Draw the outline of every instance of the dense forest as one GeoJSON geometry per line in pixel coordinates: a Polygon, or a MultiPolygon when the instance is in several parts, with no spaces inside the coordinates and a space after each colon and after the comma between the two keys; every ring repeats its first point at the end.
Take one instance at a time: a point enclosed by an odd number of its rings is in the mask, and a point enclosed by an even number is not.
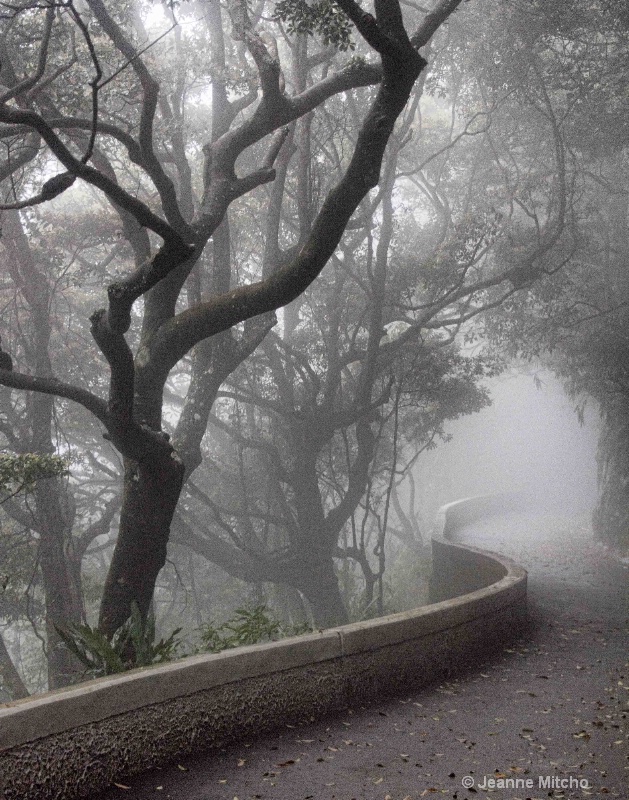
{"type": "Polygon", "coordinates": [[[581,414],[586,403],[600,410],[599,499],[594,515],[595,533],[613,547],[629,544],[629,349],[625,330],[629,297],[629,95],[629,10],[623,0],[489,0],[485,2],[390,0],[181,0],[17,0],[0,4],[0,265],[0,690],[11,699],[74,682],[82,676],[158,660],[199,647],[214,648],[385,613],[424,602],[429,524],[421,506],[422,456],[448,439],[448,423],[489,405],[487,381],[515,362],[540,362],[559,376],[581,414]]]}

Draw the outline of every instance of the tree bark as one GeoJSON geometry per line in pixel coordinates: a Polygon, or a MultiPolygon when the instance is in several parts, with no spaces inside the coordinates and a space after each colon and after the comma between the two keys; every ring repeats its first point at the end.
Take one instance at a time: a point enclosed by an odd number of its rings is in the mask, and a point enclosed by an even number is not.
{"type": "Polygon", "coordinates": [[[51,690],[71,684],[80,672],[80,666],[63,644],[55,626],[65,627],[71,623],[81,623],[83,616],[81,589],[75,583],[66,547],[69,538],[70,530],[61,508],[60,498],[59,479],[41,480],[36,490],[36,505],[40,534],[39,557],[45,600],[45,620],[47,647],[48,685],[51,690]]]}
{"type": "Polygon", "coordinates": [[[110,638],[128,617],[132,603],[137,603],[140,612],[144,618],[148,613],[158,575],[165,563],[171,523],[183,484],[184,472],[183,462],[173,452],[171,457],[142,463],[126,460],[125,467],[123,498],[118,539],[107,577],[100,609],[99,629],[110,638]]]}
{"type": "Polygon", "coordinates": [[[302,569],[297,569],[293,579],[293,586],[303,593],[310,603],[315,624],[319,628],[324,629],[349,623],[349,617],[339,588],[338,579],[335,573],[332,557],[324,554],[317,560],[315,553],[306,554],[301,564],[302,569]]]}
{"type": "Polygon", "coordinates": [[[14,664],[3,639],[2,635],[0,635],[0,677],[10,693],[13,700],[23,699],[29,696],[28,690],[14,664]]]}

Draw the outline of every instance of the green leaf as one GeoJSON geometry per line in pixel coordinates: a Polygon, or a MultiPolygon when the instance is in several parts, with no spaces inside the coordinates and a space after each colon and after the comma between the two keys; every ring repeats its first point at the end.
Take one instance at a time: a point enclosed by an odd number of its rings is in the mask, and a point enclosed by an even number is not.
{"type": "Polygon", "coordinates": [[[275,6],[273,18],[284,23],[289,34],[306,34],[311,35],[318,34],[326,45],[332,44],[342,51],[353,50],[355,46],[351,38],[351,23],[345,14],[333,0],[319,0],[315,2],[309,2],[305,0],[279,0],[275,6]]]}

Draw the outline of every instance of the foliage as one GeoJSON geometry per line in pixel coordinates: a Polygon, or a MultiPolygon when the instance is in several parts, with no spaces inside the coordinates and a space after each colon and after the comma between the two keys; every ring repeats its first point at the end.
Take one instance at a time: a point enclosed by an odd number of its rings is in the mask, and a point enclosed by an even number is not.
{"type": "Polygon", "coordinates": [[[209,623],[203,626],[200,630],[203,649],[213,653],[218,653],[224,650],[262,642],[275,640],[289,636],[302,634],[310,630],[305,626],[294,626],[286,627],[269,613],[265,606],[259,605],[250,610],[242,608],[236,609],[234,617],[219,626],[209,623]]]}
{"type": "Polygon", "coordinates": [[[338,6],[333,0],[318,0],[318,2],[308,2],[308,0],[280,0],[276,4],[273,18],[286,23],[288,33],[312,34],[317,33],[322,37],[324,44],[334,44],[340,51],[355,50],[355,45],[351,38],[351,27],[348,19],[338,6]]]}
{"type": "Polygon", "coordinates": [[[0,453],[0,491],[32,491],[38,480],[50,478],[68,473],[68,460],[55,455],[29,453],[16,455],[5,453],[0,453]]]}
{"type": "Polygon", "coordinates": [[[135,668],[158,664],[174,660],[181,645],[177,637],[181,629],[175,629],[168,638],[155,641],[155,622],[152,614],[144,621],[135,602],[132,606],[131,617],[118,629],[111,640],[98,630],[86,624],[80,625],[69,625],[65,629],[55,626],[67,647],[79,660],[84,666],[88,675],[94,678],[123,672],[135,668]]]}
{"type": "MultiPolygon", "coordinates": [[[[601,118],[606,135],[624,133],[623,48],[610,46],[604,71],[596,68],[609,38],[576,0],[461,5],[432,47],[426,84],[420,82],[394,132],[383,173],[392,178],[364,200],[328,265],[301,300],[291,302],[280,323],[242,367],[238,366],[265,332],[248,322],[199,343],[220,320],[215,297],[242,284],[248,291],[277,267],[289,267],[307,243],[333,228],[320,216],[323,200],[342,179],[359,136],[366,110],[378,93],[374,55],[359,36],[356,50],[364,55],[344,65],[336,50],[353,50],[352,25],[335,0],[208,3],[202,26],[192,3],[167,2],[182,24],[162,34],[175,21],[150,2],[89,3],[89,28],[103,70],[94,166],[109,204],[89,205],[95,198],[79,180],[63,197],[22,214],[35,263],[59,296],[55,303],[43,303],[61,311],[51,328],[50,373],[99,397],[107,397],[109,373],[102,358],[85,358],[89,318],[107,284],[115,316],[123,277],[144,263],[154,278],[164,266],[145,220],[166,216],[169,259],[175,235],[188,227],[197,245],[195,256],[133,306],[127,338],[136,357],[137,380],[121,380],[125,359],[109,359],[108,329],[94,323],[96,344],[114,371],[112,386],[127,396],[112,399],[110,409],[136,407],[128,419],[146,419],[151,429],[121,430],[109,415],[115,443],[126,460],[122,536],[145,537],[128,551],[142,554],[121,570],[142,575],[149,593],[167,549],[166,491],[177,484],[161,471],[183,461],[190,475],[182,543],[240,580],[297,586],[305,598],[326,599],[332,595],[315,574],[312,563],[325,553],[330,579],[335,561],[364,576],[371,611],[374,582],[390,565],[384,555],[390,485],[423,450],[448,437],[446,423],[489,402],[479,382],[496,369],[453,340],[470,329],[460,327],[487,305],[512,302],[504,325],[511,325],[518,309],[537,320],[536,304],[509,290],[544,241],[544,267],[555,269],[545,234],[555,229],[555,215],[563,183],[555,178],[562,134],[568,157],[584,127],[591,141],[590,151],[602,137],[595,120],[601,118]],[[275,111],[350,84],[297,121],[283,148],[275,153],[275,179],[265,190],[266,138],[288,117],[275,111]],[[238,173],[252,180],[223,187],[225,175],[235,177],[234,165],[221,162],[227,132],[250,145],[239,154],[238,173]],[[277,63],[272,71],[255,57],[258,36],[277,63]],[[157,444],[164,453],[157,480],[139,480],[153,464],[157,444]],[[258,105],[260,86],[271,101],[278,69],[283,100],[258,105]],[[144,515],[127,525],[135,491],[144,515]],[[181,330],[199,345],[184,359],[181,330]],[[228,14],[249,9],[229,36],[228,14]],[[213,435],[204,438],[208,416],[217,423],[213,435]],[[228,216],[221,198],[238,197],[228,216]],[[211,229],[221,216],[227,221],[210,241],[211,229]],[[160,87],[156,104],[150,86],[160,87]]],[[[89,88],[95,64],[82,38],[72,29],[72,15],[57,13],[45,74],[40,85],[8,105],[12,116],[22,107],[67,121],[61,129],[75,151],[88,145],[88,131],[64,127],[93,112],[89,88]]],[[[37,74],[44,5],[26,3],[3,53],[2,82],[37,74]]],[[[77,494],[85,499],[64,527],[78,544],[64,550],[78,561],[68,572],[81,576],[81,558],[102,570],[106,543],[87,548],[87,537],[106,536],[112,516],[99,525],[90,506],[104,479],[77,494]]],[[[4,283],[2,337],[19,370],[39,376],[31,342],[22,342],[28,296],[15,303],[9,293],[18,291],[18,272],[4,283]]],[[[226,625],[206,627],[209,650],[277,637],[282,633],[264,611],[242,611],[226,625]]],[[[19,202],[36,194],[50,173],[50,153],[33,147],[33,162],[11,178],[7,196],[19,202]]],[[[57,402],[62,434],[88,450],[77,481],[99,468],[89,458],[102,425],[68,433],[69,404],[57,402]]],[[[102,619],[109,635],[122,623],[115,598],[104,598],[102,619]]],[[[7,125],[3,134],[9,162],[30,142],[7,125]]],[[[216,601],[205,588],[192,585],[196,620],[216,601]]],[[[107,451],[98,456],[108,480],[115,482],[118,463],[107,451]]],[[[588,10],[623,9],[621,0],[593,0],[588,10]]],[[[405,19],[424,17],[423,4],[403,3],[405,19]]],[[[566,192],[570,195],[573,159],[567,158],[566,192]]],[[[11,246],[6,216],[1,247],[11,246]]],[[[64,626],[82,613],[55,620],[64,626]]],[[[108,588],[127,576],[112,575],[108,588]]]]}
{"type": "Polygon", "coordinates": [[[386,606],[386,613],[390,614],[410,610],[421,606],[429,602],[429,581],[431,573],[431,561],[428,553],[420,554],[407,548],[403,548],[391,558],[392,562],[387,569],[385,580],[386,606]]]}

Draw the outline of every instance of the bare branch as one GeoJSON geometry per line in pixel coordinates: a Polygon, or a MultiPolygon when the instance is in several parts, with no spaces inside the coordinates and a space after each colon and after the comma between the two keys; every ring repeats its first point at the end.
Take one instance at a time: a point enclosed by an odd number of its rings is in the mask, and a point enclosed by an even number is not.
{"type": "Polygon", "coordinates": [[[151,348],[155,363],[162,364],[168,370],[199,341],[244,320],[287,304],[301,294],[319,274],[335,250],[350,218],[370,189],[377,185],[384,152],[396,120],[406,104],[414,83],[426,63],[409,44],[406,53],[407,60],[389,59],[384,66],[385,77],[372,106],[363,123],[351,161],[341,181],[328,195],[303,246],[294,261],[258,283],[234,289],[182,313],[161,327],[151,348]]]}
{"type": "Polygon", "coordinates": [[[60,139],[46,120],[34,111],[18,109],[0,104],[0,122],[24,126],[37,131],[69,173],[84,180],[102,191],[113,201],[133,215],[140,224],[152,230],[167,241],[181,240],[180,235],[170,225],[155,214],[143,203],[100,172],[77,159],[60,139]]]}
{"type": "Polygon", "coordinates": [[[131,65],[137,75],[143,89],[143,98],[139,134],[139,144],[146,167],[158,191],[166,218],[176,231],[184,238],[190,238],[190,228],[181,213],[177,200],[174,185],[155,155],[153,143],[153,127],[159,92],[159,84],[152,76],[135,48],[108,12],[102,0],[88,0],[89,5],[105,32],[131,65]]]}
{"type": "Polygon", "coordinates": [[[88,391],[52,378],[45,378],[27,375],[12,371],[0,369],[0,384],[15,389],[38,392],[68,399],[78,403],[97,417],[106,427],[109,423],[109,416],[106,403],[99,397],[88,391]]]}
{"type": "Polygon", "coordinates": [[[411,42],[415,48],[420,48],[425,46],[440,27],[456,10],[464,0],[440,0],[432,11],[427,15],[418,29],[411,37],[411,42]]]}

